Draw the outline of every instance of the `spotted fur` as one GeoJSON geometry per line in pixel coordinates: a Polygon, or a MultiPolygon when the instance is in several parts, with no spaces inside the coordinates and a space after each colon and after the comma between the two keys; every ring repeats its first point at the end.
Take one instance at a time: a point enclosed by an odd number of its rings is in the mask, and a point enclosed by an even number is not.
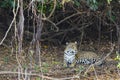
{"type": "Polygon", "coordinates": [[[72,42],[70,43],[66,43],[66,47],[64,51],[64,65],[68,67],[73,66],[74,66],[73,63],[75,63],[75,56],[77,53],[77,42],[72,42]]]}
{"type": "MultiPolygon", "coordinates": [[[[100,58],[96,53],[89,51],[80,51],[75,55],[76,63],[78,64],[82,63],[83,64],[89,64],[87,65],[94,64],[96,61],[97,63],[100,59],[100,58]]],[[[103,63],[100,62],[96,65],[101,65],[103,63]]]]}
{"type": "MultiPolygon", "coordinates": [[[[94,63],[99,61],[100,59],[98,55],[96,53],[88,51],[78,51],[77,48],[77,42],[70,42],[72,43],[67,43],[66,47],[64,51],[64,65],[68,67],[72,66],[72,67],[76,64],[94,64],[94,63]]],[[[99,63],[97,64],[100,65],[103,63],[101,62],[99,63]]]]}

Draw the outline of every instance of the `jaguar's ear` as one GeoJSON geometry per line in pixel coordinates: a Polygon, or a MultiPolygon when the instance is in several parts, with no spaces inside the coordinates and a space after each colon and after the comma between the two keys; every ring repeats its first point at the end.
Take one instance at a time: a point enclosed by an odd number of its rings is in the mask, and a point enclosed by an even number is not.
{"type": "Polygon", "coordinates": [[[75,44],[77,44],[77,41],[75,41],[75,44]]]}
{"type": "Polygon", "coordinates": [[[66,45],[68,45],[68,42],[66,42],[66,45]]]}

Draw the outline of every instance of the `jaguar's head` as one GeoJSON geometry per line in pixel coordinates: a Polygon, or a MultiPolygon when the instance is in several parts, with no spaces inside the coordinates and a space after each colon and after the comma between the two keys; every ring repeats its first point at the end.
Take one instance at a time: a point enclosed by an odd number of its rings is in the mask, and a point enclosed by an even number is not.
{"type": "Polygon", "coordinates": [[[72,62],[73,63],[75,59],[75,55],[77,54],[77,42],[73,42],[69,43],[66,43],[67,46],[66,47],[64,51],[64,60],[68,68],[71,64],[72,66],[72,62]]]}
{"type": "Polygon", "coordinates": [[[71,43],[66,43],[66,47],[64,52],[70,54],[76,54],[77,52],[77,42],[69,42],[71,43]]]}

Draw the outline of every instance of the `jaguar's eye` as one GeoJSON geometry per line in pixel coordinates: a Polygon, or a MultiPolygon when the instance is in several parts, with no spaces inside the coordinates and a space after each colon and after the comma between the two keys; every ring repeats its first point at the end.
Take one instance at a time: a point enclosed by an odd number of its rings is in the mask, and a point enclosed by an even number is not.
{"type": "Polygon", "coordinates": [[[74,53],[74,51],[71,51],[71,53],[74,53]]]}

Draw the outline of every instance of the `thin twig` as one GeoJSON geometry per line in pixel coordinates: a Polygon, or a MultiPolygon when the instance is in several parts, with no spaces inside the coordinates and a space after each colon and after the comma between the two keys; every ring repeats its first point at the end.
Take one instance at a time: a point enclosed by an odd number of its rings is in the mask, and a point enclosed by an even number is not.
{"type": "Polygon", "coordinates": [[[23,73],[19,72],[5,71],[0,71],[0,75],[4,74],[4,75],[17,74],[25,75],[30,76],[35,76],[40,77],[45,79],[54,80],[61,80],[72,79],[79,78],[76,76],[70,77],[60,78],[56,78],[43,75],[36,73],[25,73],[27,72],[23,73]]]}
{"type": "Polygon", "coordinates": [[[50,22],[56,29],[55,31],[58,32],[59,30],[59,29],[54,22],[53,22],[47,18],[46,17],[46,21],[50,22]]]}
{"type": "Polygon", "coordinates": [[[96,62],[93,64],[91,64],[85,72],[85,75],[91,67],[97,65],[102,62],[113,52],[115,44],[113,44],[111,48],[111,51],[104,57],[100,60],[96,62]]]}
{"type": "Polygon", "coordinates": [[[51,12],[47,18],[49,19],[53,14],[56,8],[56,0],[54,0],[54,6],[51,12]]]}
{"type": "Polygon", "coordinates": [[[84,13],[86,12],[78,12],[76,13],[71,15],[65,18],[57,23],[55,24],[57,25],[61,24],[61,23],[70,18],[80,14],[84,13]]]}
{"type": "MultiPolygon", "coordinates": [[[[18,11],[19,7],[19,4],[18,5],[17,3],[16,13],[15,11],[15,7],[13,7],[13,12],[14,16],[12,21],[8,29],[5,34],[5,35],[0,43],[0,45],[3,43],[7,36],[14,22],[15,22],[18,11]]],[[[19,3],[19,0],[18,1],[18,3],[19,3]]],[[[15,3],[14,2],[14,4],[15,4],[15,3]]]]}

